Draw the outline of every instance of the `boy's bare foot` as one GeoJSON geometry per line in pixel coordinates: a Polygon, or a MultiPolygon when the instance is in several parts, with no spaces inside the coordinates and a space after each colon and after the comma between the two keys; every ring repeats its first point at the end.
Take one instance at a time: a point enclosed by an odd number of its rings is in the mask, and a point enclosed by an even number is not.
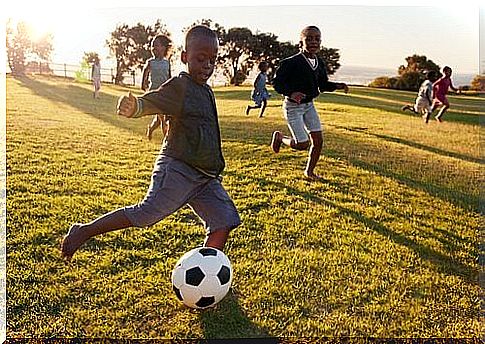
{"type": "Polygon", "coordinates": [[[280,149],[282,142],[283,136],[281,132],[277,131],[275,131],[272,136],[271,147],[274,153],[278,153],[280,150],[280,149]]]}
{"type": "Polygon", "coordinates": [[[152,139],[152,134],[153,132],[150,125],[148,125],[146,135],[149,141],[150,140],[152,139]]]}
{"type": "Polygon", "coordinates": [[[441,118],[437,117],[435,117],[436,121],[440,123],[442,123],[442,122],[441,118]]]}
{"type": "Polygon", "coordinates": [[[70,228],[67,234],[63,238],[61,245],[61,254],[63,258],[69,261],[80,246],[84,243],[85,239],[82,238],[82,232],[80,224],[73,224],[70,228]]]}
{"type": "Polygon", "coordinates": [[[306,178],[307,179],[313,181],[323,181],[324,179],[324,178],[312,172],[310,173],[306,171],[305,170],[304,174],[306,178]]]}
{"type": "Polygon", "coordinates": [[[250,110],[250,106],[247,106],[246,109],[245,114],[248,115],[249,115],[250,110]]]}

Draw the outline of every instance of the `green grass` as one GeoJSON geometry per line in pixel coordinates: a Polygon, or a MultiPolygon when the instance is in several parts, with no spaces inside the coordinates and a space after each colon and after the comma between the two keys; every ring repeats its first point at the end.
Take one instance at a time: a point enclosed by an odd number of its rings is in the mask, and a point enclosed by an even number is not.
{"type": "Polygon", "coordinates": [[[114,115],[117,97],[128,90],[104,84],[100,100],[93,100],[90,85],[42,77],[16,79],[7,77],[7,337],[200,338],[348,336],[395,337],[478,337],[480,333],[480,304],[478,231],[482,222],[479,203],[482,182],[479,116],[484,115],[485,98],[450,96],[451,108],[443,123],[423,124],[420,118],[400,111],[402,104],[413,101],[415,93],[354,87],[349,95],[338,93],[321,95],[316,104],[325,127],[325,149],[317,170],[326,181],[310,183],[301,177],[307,154],[283,148],[279,155],[271,154],[268,145],[272,131],[278,129],[288,132],[280,111],[281,99],[274,93],[264,119],[258,119],[255,111],[248,117],[243,114],[251,90],[247,87],[215,89],[227,166],[223,183],[236,204],[244,223],[233,233],[225,249],[235,269],[232,291],[214,310],[194,311],[181,305],[171,290],[170,273],[179,256],[202,242],[205,234],[195,215],[184,208],[151,228],[117,231],[93,239],[80,249],[69,266],[60,259],[59,242],[72,222],[87,222],[106,212],[140,201],[148,187],[152,166],[159,149],[160,132],[151,143],[143,137],[150,118],[126,119],[114,115]]]}

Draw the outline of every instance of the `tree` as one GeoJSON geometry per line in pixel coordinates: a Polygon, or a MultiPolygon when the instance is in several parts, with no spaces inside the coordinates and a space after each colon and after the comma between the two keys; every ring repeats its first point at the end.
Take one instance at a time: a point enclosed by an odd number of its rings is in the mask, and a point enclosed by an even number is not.
{"type": "Polygon", "coordinates": [[[401,65],[398,69],[398,76],[390,78],[386,77],[379,77],[369,84],[372,87],[379,87],[417,91],[422,83],[426,78],[426,72],[433,71],[440,75],[440,67],[431,60],[428,60],[426,56],[414,54],[405,58],[407,65],[401,65]]]}
{"type": "Polygon", "coordinates": [[[411,72],[415,72],[424,73],[428,71],[434,71],[438,74],[440,74],[440,67],[433,62],[432,60],[428,60],[426,56],[414,54],[405,58],[407,65],[405,66],[403,65],[399,66],[398,71],[399,75],[403,75],[404,73],[411,72]]]}
{"type": "Polygon", "coordinates": [[[471,83],[471,87],[474,91],[475,90],[482,92],[485,91],[485,75],[476,75],[472,81],[471,83]]]}
{"type": "Polygon", "coordinates": [[[322,47],[317,55],[321,58],[326,62],[327,71],[328,75],[333,75],[340,67],[340,62],[339,64],[340,56],[339,49],[322,47]]]}
{"type": "Polygon", "coordinates": [[[20,75],[24,74],[28,63],[32,61],[37,60],[48,62],[53,49],[52,42],[52,34],[47,34],[36,40],[31,37],[30,29],[27,24],[23,22],[19,22],[15,31],[10,20],[7,23],[6,38],[7,58],[10,69],[13,74],[20,75]]]}
{"type": "Polygon", "coordinates": [[[139,23],[130,28],[127,24],[118,25],[111,35],[110,39],[105,42],[116,59],[116,67],[115,84],[122,84],[123,78],[123,74],[129,71],[133,71],[137,68],[142,69],[145,62],[151,55],[150,48],[151,39],[158,34],[163,34],[170,36],[164,24],[157,20],[154,26],[145,26],[139,23]]]}
{"type": "Polygon", "coordinates": [[[440,76],[440,67],[433,62],[432,60],[428,60],[426,56],[414,54],[414,55],[406,57],[407,66],[401,65],[398,69],[399,78],[396,87],[397,89],[417,91],[422,83],[426,78],[426,72],[431,71],[435,71],[440,76]]]}
{"type": "Polygon", "coordinates": [[[238,85],[244,81],[246,73],[238,73],[238,70],[242,68],[249,70],[248,66],[248,62],[254,62],[251,58],[251,53],[253,45],[255,45],[255,40],[251,31],[247,28],[236,27],[228,30],[226,34],[220,37],[221,43],[221,47],[218,59],[219,65],[223,66],[225,74],[231,84],[238,85]]]}

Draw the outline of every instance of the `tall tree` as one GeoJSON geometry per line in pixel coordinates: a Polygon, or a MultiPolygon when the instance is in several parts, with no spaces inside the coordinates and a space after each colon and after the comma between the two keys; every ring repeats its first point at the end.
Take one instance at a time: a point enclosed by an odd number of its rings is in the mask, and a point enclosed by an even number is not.
{"type": "Polygon", "coordinates": [[[417,91],[422,83],[426,78],[426,72],[433,71],[440,75],[440,67],[431,60],[428,60],[426,56],[414,54],[405,58],[407,65],[401,65],[398,69],[399,78],[395,86],[397,89],[417,91]]]}
{"type": "Polygon", "coordinates": [[[398,71],[399,75],[403,75],[404,73],[411,72],[416,72],[423,73],[429,71],[436,71],[439,75],[440,67],[431,60],[428,60],[426,56],[414,54],[405,58],[407,65],[403,65],[399,66],[398,71]]]}
{"type": "Polygon", "coordinates": [[[123,74],[129,71],[133,71],[137,68],[142,69],[145,62],[151,55],[150,50],[150,43],[152,38],[158,34],[163,34],[171,36],[164,25],[158,19],[153,26],[145,26],[139,23],[130,28],[127,24],[118,25],[115,30],[111,33],[110,39],[105,42],[116,59],[116,68],[115,83],[120,85],[123,81],[123,74]]]}
{"type": "Polygon", "coordinates": [[[23,22],[19,22],[14,30],[12,23],[10,20],[7,22],[6,37],[7,58],[10,69],[14,75],[24,74],[28,62],[38,60],[49,62],[51,52],[53,51],[52,38],[53,38],[51,34],[47,34],[38,39],[34,40],[31,36],[31,31],[27,24],[23,22]]]}
{"type": "Polygon", "coordinates": [[[231,84],[237,85],[244,81],[246,73],[238,73],[239,69],[247,70],[248,66],[248,62],[251,62],[251,53],[255,40],[251,31],[247,28],[236,27],[228,30],[226,34],[221,37],[221,47],[218,60],[220,65],[224,67],[225,74],[231,84]]]}

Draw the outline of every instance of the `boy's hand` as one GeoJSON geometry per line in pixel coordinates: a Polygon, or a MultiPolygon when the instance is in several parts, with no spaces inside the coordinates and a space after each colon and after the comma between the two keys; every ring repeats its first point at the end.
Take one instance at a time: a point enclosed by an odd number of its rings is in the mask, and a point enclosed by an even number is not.
{"type": "Polygon", "coordinates": [[[135,113],[137,109],[137,101],[136,99],[130,91],[128,95],[129,96],[121,96],[118,101],[117,110],[117,114],[128,118],[132,117],[135,113]]]}
{"type": "Polygon", "coordinates": [[[301,100],[307,96],[303,93],[299,92],[294,92],[290,95],[290,99],[294,100],[297,104],[300,104],[301,100]]]}
{"type": "Polygon", "coordinates": [[[348,94],[349,90],[348,86],[344,83],[339,83],[337,86],[338,89],[343,89],[346,94],[347,92],[348,94]]]}

